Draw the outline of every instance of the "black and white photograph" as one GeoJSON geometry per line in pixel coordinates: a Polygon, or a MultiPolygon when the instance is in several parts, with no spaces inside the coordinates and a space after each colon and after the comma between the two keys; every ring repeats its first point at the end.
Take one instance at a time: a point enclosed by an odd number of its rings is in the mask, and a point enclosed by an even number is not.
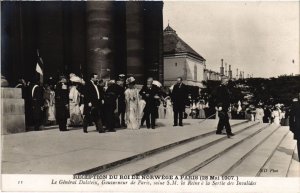
{"type": "Polygon", "coordinates": [[[119,191],[152,192],[156,191],[189,192],[241,192],[241,188],[246,192],[300,192],[300,74],[299,1],[1,1],[1,157],[2,191],[115,191],[112,185],[118,185],[119,191]],[[45,189],[41,184],[48,185],[45,189]]]}

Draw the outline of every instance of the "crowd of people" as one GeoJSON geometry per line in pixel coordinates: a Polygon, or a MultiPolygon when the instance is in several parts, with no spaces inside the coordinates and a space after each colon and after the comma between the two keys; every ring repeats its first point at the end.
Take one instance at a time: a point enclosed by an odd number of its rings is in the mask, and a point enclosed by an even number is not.
{"type": "MultiPolygon", "coordinates": [[[[182,78],[178,78],[176,84],[166,91],[159,82],[150,77],[141,89],[136,88],[135,79],[134,77],[125,78],[123,74],[119,75],[117,80],[99,80],[97,74],[91,74],[90,80],[84,80],[75,74],[71,73],[68,78],[65,76],[60,76],[58,83],[51,77],[42,86],[35,82],[27,82],[23,79],[19,79],[19,83],[16,87],[22,88],[25,101],[26,126],[34,125],[34,130],[39,130],[41,125],[51,125],[58,124],[61,131],[66,131],[68,127],[83,127],[83,131],[86,132],[89,125],[95,124],[97,130],[101,133],[108,131],[114,132],[116,128],[124,127],[130,129],[138,129],[143,126],[146,121],[146,128],[155,129],[156,125],[155,120],[158,118],[174,119],[173,126],[183,126],[182,120],[186,118],[211,119],[221,119],[221,124],[225,127],[229,128],[227,119],[247,119],[253,121],[258,121],[264,123],[272,123],[284,125],[289,125],[289,109],[282,104],[270,105],[264,105],[262,101],[255,105],[245,105],[243,101],[239,101],[235,104],[231,100],[230,92],[227,87],[228,82],[228,78],[223,78],[221,84],[217,89],[216,95],[212,103],[208,97],[199,95],[197,98],[192,98],[188,91],[187,86],[183,84],[182,78]]],[[[227,132],[231,135],[230,131],[227,132]]]]}
{"type": "Polygon", "coordinates": [[[245,104],[245,101],[233,103],[231,99],[231,94],[228,88],[228,78],[222,77],[221,84],[217,87],[215,98],[204,97],[200,95],[198,98],[192,98],[188,91],[187,87],[183,82],[182,78],[178,77],[176,82],[170,89],[166,91],[159,82],[150,77],[142,88],[138,88],[134,77],[125,78],[123,74],[119,75],[118,80],[99,80],[97,74],[91,74],[90,79],[84,80],[72,73],[68,77],[60,75],[58,83],[51,76],[43,86],[36,82],[27,82],[23,79],[19,80],[18,88],[22,88],[22,96],[25,100],[25,116],[27,128],[32,125],[35,130],[40,130],[40,125],[48,125],[59,124],[59,131],[68,131],[68,127],[82,127],[84,133],[88,133],[88,127],[94,124],[98,133],[111,132],[116,132],[116,129],[121,127],[133,130],[139,129],[144,126],[145,121],[147,129],[156,129],[156,118],[162,118],[173,119],[173,126],[183,126],[183,119],[187,118],[212,119],[219,119],[216,134],[226,134],[228,138],[235,135],[232,131],[229,121],[231,119],[244,119],[265,123],[289,126],[298,141],[298,149],[300,144],[299,139],[299,99],[295,98],[292,105],[288,107],[283,104],[266,105],[261,100],[257,105],[251,104],[245,104]],[[225,128],[226,133],[222,133],[225,128]]]}
{"type": "Polygon", "coordinates": [[[188,98],[186,87],[182,82],[182,78],[178,78],[171,94],[164,92],[159,82],[150,77],[148,78],[146,83],[141,89],[136,87],[136,82],[134,77],[125,78],[123,74],[119,75],[117,80],[99,80],[97,74],[91,74],[87,81],[72,73],[68,77],[64,76],[60,76],[57,83],[51,76],[42,86],[37,82],[27,82],[22,78],[15,87],[22,88],[23,97],[25,101],[25,116],[27,129],[32,125],[35,131],[40,130],[42,125],[53,125],[58,124],[60,131],[67,131],[69,127],[83,127],[83,132],[87,134],[89,126],[94,125],[99,133],[110,132],[115,132],[117,128],[123,127],[129,129],[139,129],[143,126],[145,122],[148,129],[156,129],[156,119],[162,116],[165,117],[174,118],[174,126],[183,126],[182,120],[185,109],[186,102],[188,98]],[[163,107],[162,112],[160,107],[163,107]],[[172,108],[172,113],[169,109],[172,108]]]}

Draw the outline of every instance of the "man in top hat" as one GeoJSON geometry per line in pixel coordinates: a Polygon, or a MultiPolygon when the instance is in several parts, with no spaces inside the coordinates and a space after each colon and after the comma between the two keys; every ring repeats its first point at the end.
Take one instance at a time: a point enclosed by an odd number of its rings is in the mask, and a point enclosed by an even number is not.
{"type": "Polygon", "coordinates": [[[234,135],[231,130],[231,126],[230,126],[228,113],[230,105],[230,93],[228,87],[227,87],[229,79],[227,77],[223,76],[221,81],[221,85],[217,88],[216,97],[216,103],[218,106],[217,108],[218,112],[219,120],[217,128],[216,134],[222,134],[222,131],[225,126],[227,136],[229,138],[234,135]]]}
{"type": "Polygon", "coordinates": [[[59,126],[59,130],[62,131],[68,131],[67,126],[67,120],[69,117],[69,92],[67,82],[67,80],[65,76],[60,76],[60,79],[55,88],[55,100],[56,116],[56,120],[59,126]]]}
{"type": "Polygon", "coordinates": [[[177,78],[177,82],[174,86],[171,95],[171,99],[173,104],[174,118],[174,125],[172,126],[178,126],[178,122],[179,122],[179,126],[183,126],[183,121],[182,123],[183,118],[183,114],[185,110],[185,106],[187,102],[188,98],[188,92],[186,86],[183,82],[182,78],[180,77],[177,78]]]}
{"type": "Polygon", "coordinates": [[[153,78],[151,77],[147,79],[147,84],[143,86],[140,92],[139,93],[146,102],[146,105],[144,109],[144,117],[146,121],[146,125],[149,130],[150,126],[152,129],[155,129],[155,121],[157,114],[157,108],[159,101],[159,88],[155,85],[153,83],[153,78]],[[151,123],[150,121],[151,119],[151,123]]]}
{"type": "Polygon", "coordinates": [[[125,83],[125,76],[124,74],[120,74],[119,77],[119,81],[118,79],[117,84],[119,87],[119,95],[117,103],[118,108],[118,116],[119,116],[121,120],[120,119],[120,124],[122,127],[126,127],[125,118],[126,105],[125,98],[125,92],[126,88],[125,83]]]}
{"type": "Polygon", "coordinates": [[[104,103],[103,89],[101,89],[98,85],[99,80],[98,79],[98,75],[94,73],[92,73],[90,77],[90,80],[86,82],[84,90],[84,113],[83,111],[84,116],[83,125],[83,129],[84,133],[88,133],[87,128],[90,123],[93,122],[95,123],[97,131],[100,133],[104,133],[105,132],[103,128],[101,116],[102,116],[103,105],[104,103]]]}
{"type": "Polygon", "coordinates": [[[117,100],[119,96],[119,88],[117,84],[116,84],[114,80],[110,80],[108,83],[108,86],[104,94],[104,106],[103,106],[105,110],[104,116],[105,120],[106,128],[109,132],[115,132],[115,123],[117,112],[117,100]]]}

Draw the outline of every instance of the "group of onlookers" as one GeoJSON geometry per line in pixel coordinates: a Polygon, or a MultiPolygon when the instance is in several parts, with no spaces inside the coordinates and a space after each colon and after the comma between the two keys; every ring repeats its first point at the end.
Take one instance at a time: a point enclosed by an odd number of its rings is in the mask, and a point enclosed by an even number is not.
{"type": "Polygon", "coordinates": [[[173,118],[173,126],[183,126],[183,119],[189,116],[193,118],[219,118],[216,134],[223,134],[222,130],[225,128],[228,138],[234,135],[231,130],[229,119],[247,119],[264,123],[272,123],[280,125],[289,125],[297,140],[299,149],[299,114],[300,110],[299,100],[295,98],[291,107],[288,108],[281,104],[271,105],[265,105],[261,102],[256,105],[242,105],[240,101],[236,104],[231,104],[231,95],[227,86],[229,78],[223,77],[220,85],[216,91],[216,97],[213,104],[209,104],[208,101],[201,99],[192,101],[187,88],[180,76],[170,92],[164,92],[160,84],[155,84],[155,80],[149,76],[146,83],[141,89],[136,87],[136,82],[134,77],[125,78],[123,74],[119,75],[118,80],[109,80],[105,81],[98,79],[98,74],[91,74],[89,80],[84,80],[72,73],[68,78],[65,76],[60,76],[59,81],[55,82],[51,77],[43,86],[38,84],[38,82],[27,82],[21,78],[17,87],[22,89],[22,96],[25,100],[25,117],[27,126],[34,126],[34,130],[39,130],[41,125],[54,124],[58,124],[60,131],[67,131],[68,126],[82,126],[84,133],[88,133],[88,127],[94,124],[98,133],[111,132],[115,132],[117,127],[125,127],[128,129],[139,129],[143,126],[145,122],[148,129],[156,129],[156,118],[173,118]],[[69,125],[66,124],[69,118],[69,125]]]}
{"type": "Polygon", "coordinates": [[[155,129],[156,125],[155,120],[161,116],[172,116],[174,119],[174,126],[183,126],[182,120],[188,96],[186,87],[179,77],[172,91],[168,96],[162,89],[160,85],[155,84],[155,80],[149,76],[146,83],[141,89],[136,87],[136,82],[134,77],[125,78],[123,74],[119,75],[118,80],[99,80],[97,74],[91,74],[89,80],[84,80],[72,73],[67,77],[62,75],[57,82],[51,77],[42,85],[37,82],[27,82],[23,79],[19,80],[18,88],[22,88],[23,97],[25,100],[25,112],[27,129],[31,126],[36,130],[40,130],[41,125],[53,125],[58,124],[60,131],[67,131],[68,126],[76,127],[81,126],[86,134],[90,125],[95,125],[98,132],[102,133],[107,131],[112,132],[116,132],[115,128],[126,127],[129,129],[138,129],[146,123],[147,128],[155,129]],[[163,112],[160,110],[163,105],[163,112]],[[170,106],[172,109],[172,114],[170,111],[170,106]]]}

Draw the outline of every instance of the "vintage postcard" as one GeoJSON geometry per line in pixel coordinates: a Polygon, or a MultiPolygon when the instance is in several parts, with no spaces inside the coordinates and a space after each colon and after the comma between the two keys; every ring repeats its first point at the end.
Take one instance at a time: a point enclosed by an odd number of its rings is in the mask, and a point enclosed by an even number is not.
{"type": "Polygon", "coordinates": [[[174,192],[287,193],[300,193],[300,164],[299,159],[300,137],[300,74],[299,1],[1,1],[1,190],[7,192],[71,191],[76,192],[174,192]]]}

